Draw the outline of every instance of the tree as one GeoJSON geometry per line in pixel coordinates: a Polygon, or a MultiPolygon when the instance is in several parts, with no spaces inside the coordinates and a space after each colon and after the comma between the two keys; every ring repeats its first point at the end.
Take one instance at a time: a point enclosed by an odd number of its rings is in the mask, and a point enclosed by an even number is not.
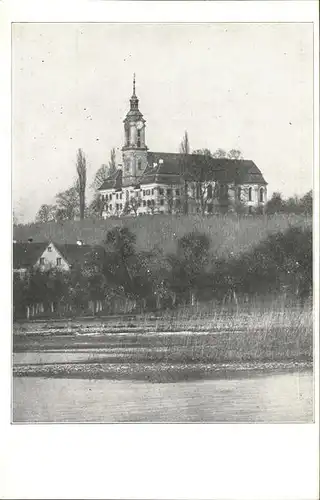
{"type": "Polygon", "coordinates": [[[86,183],[87,175],[86,158],[82,150],[79,147],[77,154],[76,168],[78,177],[77,182],[77,186],[79,197],[79,207],[80,219],[83,220],[85,211],[85,197],[86,183]]]}
{"type": "Polygon", "coordinates": [[[312,215],[313,211],[313,193],[311,189],[310,191],[305,194],[301,199],[300,202],[302,210],[303,213],[307,215],[312,215]]]}
{"type": "Polygon", "coordinates": [[[133,211],[136,217],[141,202],[139,197],[133,196],[128,200],[126,202],[124,208],[124,214],[130,215],[133,211]]]}
{"type": "Polygon", "coordinates": [[[215,194],[214,187],[215,183],[213,182],[214,174],[214,169],[211,152],[207,149],[198,149],[192,153],[198,155],[197,160],[190,165],[190,178],[195,184],[195,196],[196,200],[200,205],[200,210],[203,216],[210,202],[213,206],[214,192],[215,194]]]}
{"type": "Polygon", "coordinates": [[[189,163],[188,161],[188,157],[190,153],[190,147],[188,135],[187,131],[185,131],[183,138],[180,144],[180,175],[183,181],[183,192],[184,190],[183,196],[184,200],[183,201],[183,208],[184,214],[188,215],[188,167],[189,163]]]}
{"type": "Polygon", "coordinates": [[[227,152],[223,149],[220,148],[216,150],[212,155],[213,158],[226,158],[227,154],[227,152]]]}
{"type": "Polygon", "coordinates": [[[285,211],[285,202],[283,201],[281,193],[277,192],[274,192],[271,199],[267,202],[266,207],[266,212],[267,214],[271,214],[280,213],[285,211]]]}
{"type": "Polygon", "coordinates": [[[112,148],[110,152],[110,158],[108,166],[108,176],[112,176],[117,172],[116,159],[116,153],[115,148],[112,148]]]}
{"type": "Polygon", "coordinates": [[[88,217],[92,216],[101,218],[104,206],[104,203],[99,192],[97,191],[94,195],[94,196],[88,208],[87,215],[88,217]]]}
{"type": "Polygon", "coordinates": [[[77,186],[73,186],[65,191],[61,192],[56,195],[56,199],[57,209],[56,216],[58,220],[73,220],[79,212],[79,195],[77,186]]]}
{"type": "Polygon", "coordinates": [[[236,149],[231,149],[227,154],[227,158],[231,159],[235,159],[238,160],[243,159],[243,156],[241,151],[236,149]]]}
{"type": "Polygon", "coordinates": [[[95,175],[94,180],[91,185],[91,188],[96,191],[100,188],[103,183],[108,177],[112,176],[117,172],[116,159],[116,153],[115,148],[112,148],[110,152],[110,159],[108,163],[109,164],[102,164],[100,168],[97,171],[95,175]]]}
{"type": "Polygon", "coordinates": [[[55,220],[57,208],[56,205],[48,204],[42,204],[36,216],[36,222],[45,223],[55,220]]]}
{"type": "Polygon", "coordinates": [[[206,234],[196,231],[187,234],[178,240],[177,251],[175,255],[169,255],[168,260],[171,270],[171,287],[177,294],[193,303],[196,296],[202,288],[204,282],[206,282],[206,269],[209,259],[210,240],[206,234]]]}

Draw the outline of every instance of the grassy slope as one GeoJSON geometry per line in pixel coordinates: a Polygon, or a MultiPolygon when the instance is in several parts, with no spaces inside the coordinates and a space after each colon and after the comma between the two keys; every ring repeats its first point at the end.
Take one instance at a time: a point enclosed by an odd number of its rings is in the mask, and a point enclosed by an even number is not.
{"type": "Polygon", "coordinates": [[[88,244],[98,244],[102,242],[107,231],[117,225],[125,225],[136,234],[138,250],[149,250],[155,247],[162,249],[166,252],[174,251],[177,240],[185,234],[195,229],[210,235],[212,243],[212,250],[219,255],[225,255],[231,252],[235,254],[248,250],[251,246],[255,245],[269,234],[285,230],[292,225],[312,226],[311,219],[303,216],[288,215],[264,216],[254,218],[250,217],[237,218],[236,216],[217,217],[183,216],[161,216],[157,215],[132,218],[124,218],[105,220],[67,221],[63,223],[54,223],[21,225],[14,227],[13,234],[15,240],[26,241],[30,236],[37,242],[52,240],[58,243],[66,242],[73,243],[79,238],[88,244]]]}

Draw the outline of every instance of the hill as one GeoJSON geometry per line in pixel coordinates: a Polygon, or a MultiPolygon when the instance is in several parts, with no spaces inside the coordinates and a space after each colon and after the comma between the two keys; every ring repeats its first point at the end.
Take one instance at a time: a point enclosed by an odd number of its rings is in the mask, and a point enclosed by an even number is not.
{"type": "Polygon", "coordinates": [[[194,229],[208,234],[211,240],[211,248],[219,256],[226,256],[231,253],[238,254],[248,250],[270,234],[285,230],[293,225],[312,227],[312,219],[305,216],[279,214],[272,216],[247,217],[225,216],[214,216],[205,218],[200,216],[178,216],[160,215],[107,219],[109,220],[89,219],[82,221],[66,221],[62,223],[51,222],[47,223],[36,223],[14,226],[13,231],[13,238],[18,241],[25,241],[31,237],[35,242],[52,241],[59,243],[74,243],[78,240],[82,240],[86,244],[100,244],[104,239],[107,231],[116,226],[127,226],[137,237],[137,249],[142,250],[160,249],[167,253],[175,250],[177,240],[184,235],[194,229]]]}

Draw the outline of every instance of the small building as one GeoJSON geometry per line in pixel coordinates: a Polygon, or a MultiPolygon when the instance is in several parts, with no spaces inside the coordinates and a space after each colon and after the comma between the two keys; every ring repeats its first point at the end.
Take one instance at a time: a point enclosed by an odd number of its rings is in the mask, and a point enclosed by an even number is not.
{"type": "Polygon", "coordinates": [[[92,262],[92,256],[101,259],[104,253],[104,248],[97,246],[85,245],[79,241],[75,244],[59,244],[51,242],[38,243],[30,242],[25,243],[17,242],[13,243],[13,269],[14,273],[18,273],[23,276],[29,269],[39,269],[43,271],[54,268],[59,270],[68,272],[77,265],[82,267],[92,262]]]}

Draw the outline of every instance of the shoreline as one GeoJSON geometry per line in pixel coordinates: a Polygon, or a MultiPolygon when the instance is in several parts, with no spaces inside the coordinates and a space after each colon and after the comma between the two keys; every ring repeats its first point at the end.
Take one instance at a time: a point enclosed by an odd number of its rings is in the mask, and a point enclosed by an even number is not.
{"type": "Polygon", "coordinates": [[[290,361],[278,362],[207,363],[191,363],[187,364],[179,363],[107,363],[56,363],[36,365],[30,364],[13,366],[13,377],[20,377],[65,378],[70,379],[76,378],[89,379],[99,379],[124,380],[165,383],[180,382],[192,380],[246,378],[284,373],[313,371],[313,361],[290,361]]]}

